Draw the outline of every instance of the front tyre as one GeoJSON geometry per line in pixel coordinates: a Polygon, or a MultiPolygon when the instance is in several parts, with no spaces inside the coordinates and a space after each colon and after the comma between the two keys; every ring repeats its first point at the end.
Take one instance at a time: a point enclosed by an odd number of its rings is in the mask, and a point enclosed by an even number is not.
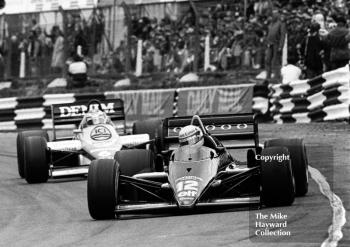
{"type": "Polygon", "coordinates": [[[93,160],[90,165],[89,170],[87,182],[87,195],[89,212],[92,218],[97,220],[114,219],[115,217],[115,208],[117,204],[118,193],[119,169],[118,165],[115,160],[107,159],[93,160]]]}
{"type": "Polygon", "coordinates": [[[49,166],[47,160],[47,142],[45,138],[38,136],[34,136],[32,137],[28,137],[24,138],[24,152],[25,162],[24,166],[25,178],[27,182],[31,184],[34,183],[42,183],[47,182],[49,175],[49,166]]]}
{"type": "Polygon", "coordinates": [[[24,152],[24,140],[26,137],[35,136],[40,136],[44,138],[48,141],[49,140],[47,132],[42,130],[33,130],[29,131],[23,131],[18,133],[16,142],[17,148],[17,155],[18,171],[21,178],[23,178],[25,177],[24,166],[25,161],[24,152]]]}
{"type": "MultiPolygon", "coordinates": [[[[268,160],[261,159],[261,199],[264,205],[269,207],[278,206],[289,206],[294,202],[295,192],[294,180],[293,178],[291,164],[290,160],[283,160],[280,162],[277,160],[268,160]]],[[[278,155],[289,155],[287,148],[281,147],[270,147],[262,150],[261,157],[274,157],[278,155]]]]}
{"type": "Polygon", "coordinates": [[[272,139],[274,140],[269,140],[265,142],[265,147],[286,147],[290,154],[291,163],[292,167],[293,174],[295,181],[296,196],[303,196],[307,194],[308,190],[308,162],[305,145],[302,139],[272,139]]]}

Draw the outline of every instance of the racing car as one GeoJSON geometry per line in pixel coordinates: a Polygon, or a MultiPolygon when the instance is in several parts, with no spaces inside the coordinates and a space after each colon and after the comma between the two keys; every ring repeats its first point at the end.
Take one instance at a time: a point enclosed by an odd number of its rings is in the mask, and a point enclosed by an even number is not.
{"type": "Polygon", "coordinates": [[[83,102],[61,105],[51,105],[51,111],[53,126],[53,140],[49,141],[48,135],[46,131],[40,130],[19,132],[17,139],[17,149],[18,167],[19,175],[29,183],[41,183],[46,182],[49,178],[59,178],[73,176],[87,176],[89,165],[93,159],[113,159],[115,152],[122,149],[131,148],[139,146],[145,149],[154,129],[151,125],[156,122],[149,121],[145,123],[136,123],[134,126],[134,135],[125,135],[125,119],[123,101],[119,99],[114,100],[108,100],[103,103],[97,100],[92,100],[85,104],[83,102]],[[78,124],[78,128],[73,130],[73,136],[69,137],[57,138],[56,133],[56,128],[74,124],[78,124]]]}
{"type": "Polygon", "coordinates": [[[154,143],[158,148],[151,150],[123,150],[116,152],[114,159],[97,159],[92,161],[88,175],[87,196],[89,212],[92,218],[97,220],[118,218],[123,215],[157,213],[173,211],[186,212],[203,208],[218,207],[230,207],[254,205],[258,207],[267,206],[284,206],[291,205],[294,201],[295,196],[304,196],[308,190],[308,164],[305,146],[302,139],[275,139],[266,141],[263,145],[259,143],[257,123],[253,114],[226,114],[186,117],[168,118],[163,121],[162,128],[154,143]],[[217,149],[209,146],[200,147],[195,156],[179,147],[178,137],[181,129],[190,124],[198,126],[202,132],[216,138],[225,149],[233,153],[241,149],[246,150],[247,160],[235,166],[227,165],[226,169],[219,169],[220,160],[217,149]],[[162,170],[156,164],[158,156],[162,157],[162,170]],[[275,159],[267,157],[284,157],[284,159],[275,159]]]}

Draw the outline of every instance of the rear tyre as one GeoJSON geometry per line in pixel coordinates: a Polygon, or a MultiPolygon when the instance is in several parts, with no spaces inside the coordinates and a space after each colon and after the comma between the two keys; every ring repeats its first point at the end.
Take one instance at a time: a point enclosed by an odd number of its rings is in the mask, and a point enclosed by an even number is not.
{"type": "Polygon", "coordinates": [[[97,220],[114,219],[115,217],[115,208],[117,204],[118,193],[119,177],[119,170],[118,165],[115,160],[107,159],[100,160],[95,160],[91,162],[89,169],[88,177],[87,182],[87,195],[89,212],[92,218],[97,220]]]}
{"type": "Polygon", "coordinates": [[[155,139],[156,135],[158,138],[161,130],[161,128],[162,120],[147,120],[143,121],[136,122],[133,124],[133,128],[132,130],[133,134],[148,134],[150,138],[151,139],[155,139]]]}
{"type": "Polygon", "coordinates": [[[38,136],[43,137],[47,141],[49,140],[47,132],[42,130],[35,130],[31,131],[26,131],[20,132],[18,133],[16,143],[17,141],[17,155],[18,171],[21,178],[23,178],[25,177],[24,166],[24,160],[25,162],[24,153],[24,138],[27,137],[34,136],[38,136]]]}
{"type": "Polygon", "coordinates": [[[34,183],[43,183],[48,180],[49,172],[49,166],[47,160],[47,143],[44,137],[37,136],[28,137],[24,138],[24,152],[25,162],[24,166],[25,176],[26,181],[31,184],[34,183]]]}
{"type": "Polygon", "coordinates": [[[248,149],[247,154],[247,166],[248,168],[252,168],[258,166],[256,159],[256,155],[254,150],[252,149],[248,149]]]}
{"type": "Polygon", "coordinates": [[[286,147],[290,154],[292,169],[295,181],[296,196],[303,196],[307,194],[308,190],[308,163],[305,145],[302,139],[272,139],[274,140],[269,140],[265,142],[265,147],[286,147]]]}
{"type": "MultiPolygon", "coordinates": [[[[266,161],[261,159],[261,199],[263,204],[269,207],[272,206],[288,206],[292,204],[294,200],[295,194],[295,189],[290,160],[284,160],[280,162],[276,160],[266,161]]],[[[289,155],[287,148],[281,147],[270,147],[263,150],[260,157],[265,157],[281,155],[289,155]]]]}
{"type": "Polygon", "coordinates": [[[132,149],[130,150],[123,150],[116,152],[114,159],[118,162],[121,174],[124,175],[128,176],[132,176],[138,173],[146,172],[150,172],[154,170],[154,157],[153,152],[149,150],[139,149],[132,149]]]}
{"type": "Polygon", "coordinates": [[[148,134],[150,138],[150,140],[155,140],[154,145],[150,144],[150,149],[155,154],[155,159],[154,161],[155,165],[155,169],[158,171],[163,171],[163,161],[162,157],[161,152],[163,148],[163,143],[162,124],[162,120],[145,120],[147,121],[143,121],[135,122],[133,125],[133,134],[148,134]]]}

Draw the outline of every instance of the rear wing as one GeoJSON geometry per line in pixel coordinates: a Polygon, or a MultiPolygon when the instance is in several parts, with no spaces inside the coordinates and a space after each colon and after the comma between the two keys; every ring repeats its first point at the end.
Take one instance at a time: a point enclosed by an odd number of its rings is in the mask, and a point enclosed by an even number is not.
{"type": "MultiPolygon", "coordinates": [[[[56,139],[56,134],[55,132],[56,126],[60,126],[64,125],[66,126],[70,126],[74,125],[76,127],[79,125],[85,113],[89,112],[88,105],[91,100],[87,100],[87,101],[64,104],[57,104],[51,105],[51,112],[53,128],[54,139],[56,139]]],[[[126,125],[125,121],[124,104],[121,99],[112,99],[110,100],[105,100],[101,101],[101,105],[102,109],[111,119],[116,125],[118,132],[125,133],[126,125]]],[[[94,108],[98,109],[98,104],[92,103],[94,104],[90,104],[90,108],[94,108]]]]}
{"type": "MultiPolygon", "coordinates": [[[[249,114],[236,114],[214,115],[204,115],[200,117],[205,127],[209,133],[223,143],[224,146],[228,149],[251,148],[256,148],[259,146],[258,131],[258,125],[253,114],[247,113],[249,114]]],[[[164,143],[163,147],[165,150],[174,149],[178,146],[178,135],[181,128],[191,123],[192,116],[188,116],[184,117],[174,117],[165,119],[163,123],[163,129],[164,143]]],[[[198,125],[195,120],[194,124],[198,125]]]]}

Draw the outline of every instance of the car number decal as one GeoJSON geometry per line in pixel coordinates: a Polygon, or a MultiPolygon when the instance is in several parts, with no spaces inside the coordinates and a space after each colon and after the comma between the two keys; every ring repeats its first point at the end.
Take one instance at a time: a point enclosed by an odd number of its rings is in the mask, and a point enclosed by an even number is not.
{"type": "Polygon", "coordinates": [[[198,181],[192,180],[187,180],[183,181],[178,181],[176,184],[176,189],[177,195],[179,198],[188,197],[195,197],[198,191],[199,184],[198,181]]]}

